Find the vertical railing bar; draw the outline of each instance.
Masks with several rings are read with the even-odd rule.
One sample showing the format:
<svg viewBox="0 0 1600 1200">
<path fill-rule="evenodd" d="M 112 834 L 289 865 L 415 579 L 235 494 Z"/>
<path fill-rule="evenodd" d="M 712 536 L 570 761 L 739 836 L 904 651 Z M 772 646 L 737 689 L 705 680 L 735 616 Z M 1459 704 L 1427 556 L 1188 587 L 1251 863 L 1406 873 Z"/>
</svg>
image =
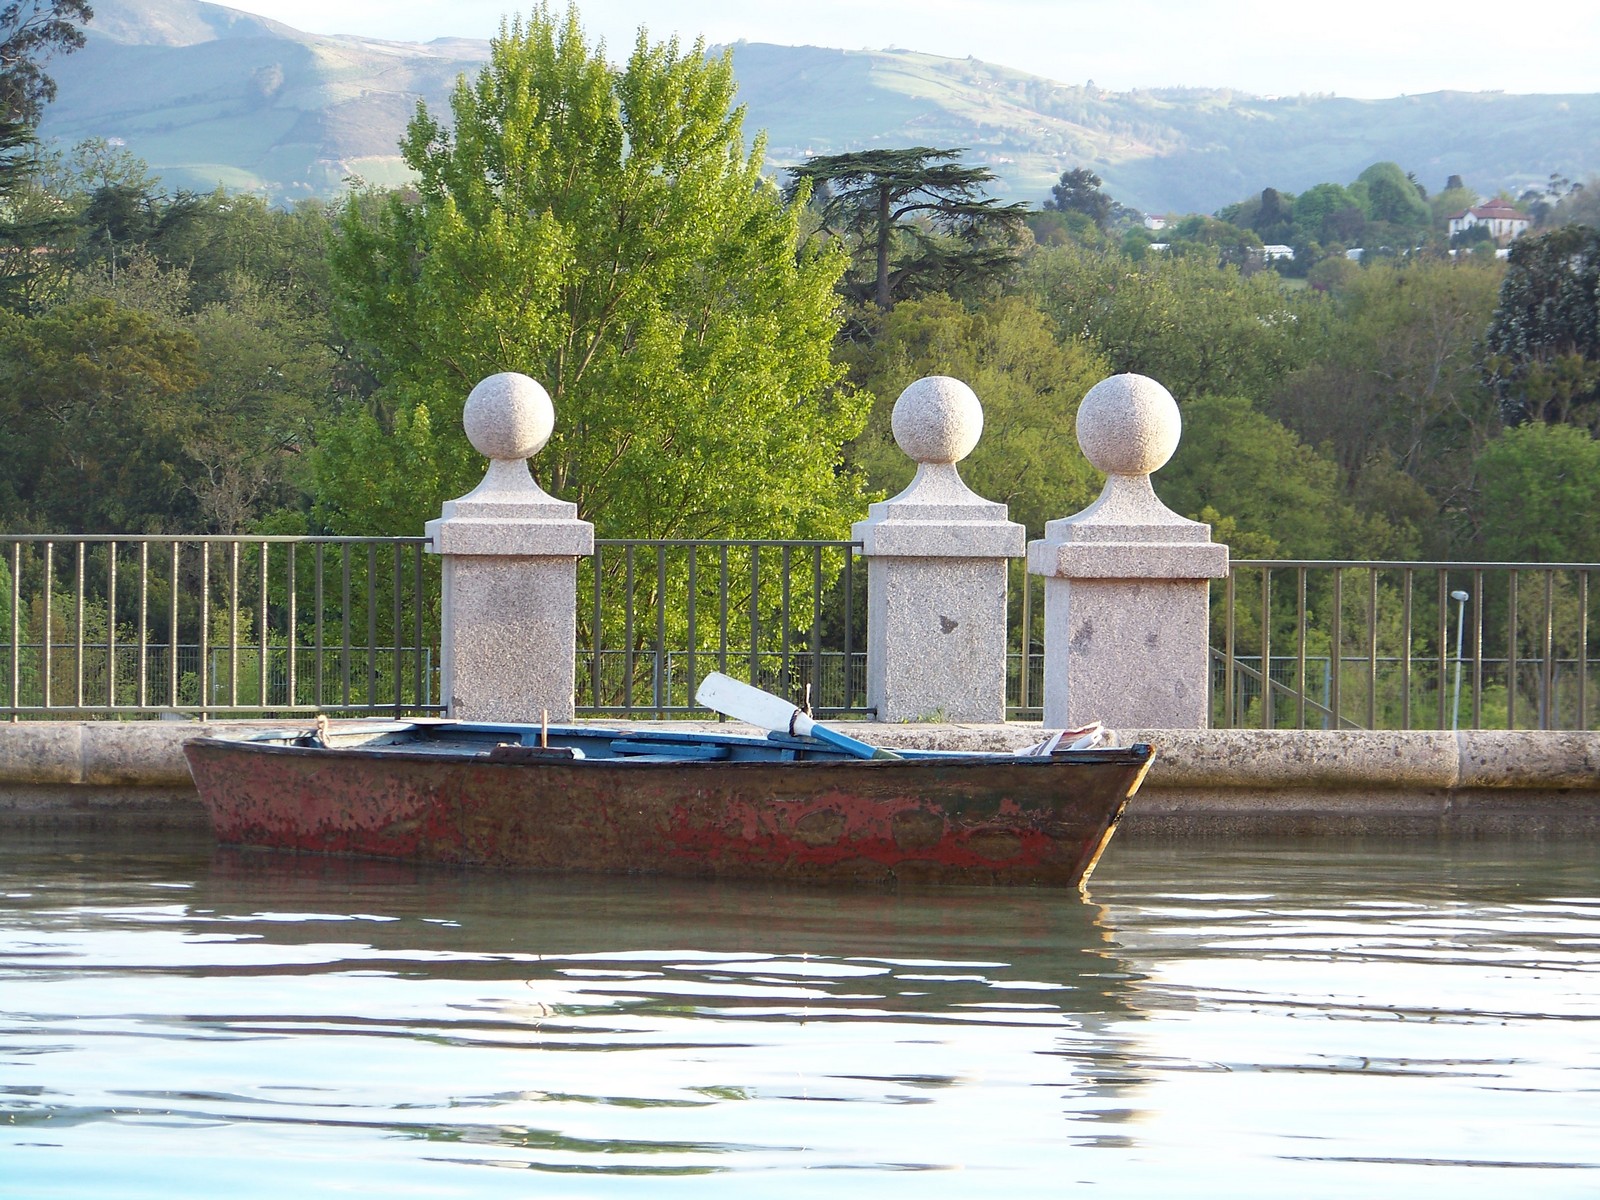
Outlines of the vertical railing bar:
<svg viewBox="0 0 1600 1200">
<path fill-rule="evenodd" d="M 22 699 L 20 688 L 21 669 L 21 616 L 22 546 L 20 541 L 11 544 L 11 591 L 10 602 L 11 628 L 9 632 L 10 684 L 8 695 L 12 721 L 18 720 Z"/>
<path fill-rule="evenodd" d="M 1448 567 L 1437 570 L 1437 640 L 1439 669 L 1437 682 L 1438 706 L 1437 729 L 1448 729 L 1447 714 L 1453 712 L 1453 697 L 1454 693 L 1449 666 L 1449 652 L 1452 644 L 1449 635 L 1449 620 L 1451 603 Z M 1457 615 L 1458 622 L 1465 621 L 1465 610 L 1463 605 Z M 1461 667 L 1458 661 L 1457 670 Z"/>
<path fill-rule="evenodd" d="M 404 715 L 404 664 L 403 660 L 404 642 L 403 585 L 404 577 L 404 546 L 397 542 L 392 545 L 392 607 L 391 611 L 393 638 L 392 664 L 394 707 L 394 718 L 398 720 Z"/>
<path fill-rule="evenodd" d="M 821 633 L 822 629 L 821 604 L 822 576 L 822 548 L 819 542 L 812 545 L 812 615 L 810 636 L 812 644 L 811 688 L 813 705 L 819 709 L 824 705 Z"/>
<path fill-rule="evenodd" d="M 264 540 L 260 543 L 260 575 L 258 593 L 259 652 L 258 665 L 259 682 L 257 691 L 259 707 L 265 709 L 269 704 L 270 658 L 269 584 L 270 565 L 269 543 Z"/>
<path fill-rule="evenodd" d="M 1330 627 L 1330 662 L 1329 705 L 1333 730 L 1342 729 L 1342 689 L 1341 685 L 1342 663 L 1342 626 L 1343 568 L 1335 566 L 1333 570 L 1332 590 L 1333 594 Z"/>
<path fill-rule="evenodd" d="M 1507 679 L 1507 730 L 1517 729 L 1515 713 L 1516 703 L 1518 664 L 1518 639 L 1517 634 L 1520 573 L 1514 569 L 1509 572 L 1508 599 Z"/>
<path fill-rule="evenodd" d="M 1555 569 L 1545 569 L 1545 599 L 1543 621 L 1541 688 L 1543 692 L 1539 728 L 1545 730 L 1560 728 L 1558 702 L 1554 690 L 1554 591 Z"/>
<path fill-rule="evenodd" d="M 1031 646 L 1032 614 L 1031 579 L 1025 560 L 1017 560 L 1021 578 L 1020 634 L 1021 662 L 1019 685 L 1019 707 L 1024 710 L 1030 709 Z M 1209 673 L 1209 661 L 1206 667 Z"/>
<path fill-rule="evenodd" d="M 853 643 L 854 575 L 855 543 L 849 543 L 844 546 L 843 577 L 843 673 L 844 685 L 843 708 L 853 710 L 855 706 Z"/>
<path fill-rule="evenodd" d="M 718 647 L 718 670 L 725 674 L 727 670 L 728 660 L 729 598 L 730 579 L 729 546 L 725 543 L 719 547 L 719 611 L 720 627 Z"/>
<path fill-rule="evenodd" d="M 230 542 L 229 571 L 229 707 L 238 708 L 239 631 L 241 567 L 240 559 L 241 543 L 236 539 Z"/>
<path fill-rule="evenodd" d="M 1472 729 L 1482 728 L 1482 703 L 1483 633 L 1485 606 L 1484 596 L 1485 578 L 1482 569 L 1474 571 L 1471 601 L 1472 610 L 1473 654 L 1473 686 Z"/>
<path fill-rule="evenodd" d="M 667 681 L 666 636 L 665 613 L 667 598 L 667 562 L 665 545 L 657 543 L 656 552 L 655 627 L 655 643 L 652 664 L 652 696 L 654 703 L 655 715 L 658 719 L 664 716 L 664 689 Z"/>
<path fill-rule="evenodd" d="M 54 549 L 56 542 L 52 539 L 45 542 L 44 555 L 43 596 L 44 600 L 43 623 L 43 668 L 42 707 L 48 710 L 53 704 L 53 635 Z"/>
<path fill-rule="evenodd" d="M 197 700 L 203 714 L 208 715 L 210 711 L 212 682 L 210 667 L 210 609 L 209 572 L 211 553 L 211 542 L 201 542 L 200 615 L 200 624 L 198 641 L 200 658 L 198 671 L 199 693 Z"/>
<path fill-rule="evenodd" d="M 1237 579 L 1237 568 L 1230 566 L 1225 585 L 1225 636 L 1224 653 L 1223 726 L 1236 729 L 1240 723 L 1236 705 L 1236 662 L 1235 655 Z"/>
<path fill-rule="evenodd" d="M 792 612 L 791 603 L 792 591 L 791 586 L 792 546 L 785 542 L 780 549 L 781 575 L 780 676 L 787 690 L 785 694 L 788 698 L 799 700 L 795 694 L 795 681 L 791 655 Z"/>
<path fill-rule="evenodd" d="M 751 556 L 750 620 L 750 641 L 749 682 L 756 687 L 762 686 L 759 674 L 759 606 L 760 556 L 761 544 L 753 540 L 750 544 Z"/>
<path fill-rule="evenodd" d="M 420 709 L 426 698 L 425 685 L 423 643 L 424 637 L 424 605 L 423 596 L 425 584 L 424 559 L 425 545 L 421 542 L 412 544 L 413 580 L 413 651 L 414 665 L 413 674 L 414 704 Z"/>
<path fill-rule="evenodd" d="M 604 547 L 597 543 L 591 560 L 592 568 L 591 678 L 592 704 L 596 709 L 602 705 L 602 627 L 603 615 L 602 584 Z"/>
<path fill-rule="evenodd" d="M 688 546 L 687 569 L 687 676 L 683 709 L 693 708 L 693 697 L 698 684 L 697 645 L 698 635 L 697 622 L 698 596 L 697 543 L 692 543 Z"/>
<path fill-rule="evenodd" d="M 1297 696 L 1296 729 L 1304 729 L 1306 720 L 1307 648 L 1308 569 L 1302 566 L 1297 568 Z"/>
<path fill-rule="evenodd" d="M 635 665 L 634 642 L 635 610 L 634 606 L 635 588 L 635 543 L 630 540 L 625 545 L 624 646 L 624 699 L 623 706 L 626 711 L 631 711 L 634 704 L 634 681 Z"/>
<path fill-rule="evenodd" d="M 287 705 L 291 710 L 298 704 L 297 684 L 298 610 L 297 595 L 297 570 L 298 546 L 290 543 L 286 548 L 286 639 L 287 652 L 286 671 Z"/>
<path fill-rule="evenodd" d="M 341 706 L 348 709 L 351 703 L 352 657 L 351 634 L 353 625 L 351 612 L 353 587 L 352 574 L 352 560 L 355 546 L 347 540 L 340 544 L 341 556 L 342 611 L 341 624 Z"/>
<path fill-rule="evenodd" d="M 1411 710 L 1410 697 L 1411 685 L 1414 570 L 1408 567 L 1402 571 L 1402 588 L 1400 689 L 1401 695 L 1400 729 L 1407 730 L 1411 729 Z"/>
<path fill-rule="evenodd" d="M 1368 668 L 1365 727 L 1370 730 L 1377 726 L 1376 692 L 1378 661 L 1378 568 L 1372 567 L 1367 570 L 1369 587 L 1367 616 L 1368 624 Z"/>
<path fill-rule="evenodd" d="M 75 706 L 81 709 L 85 703 L 86 609 L 86 543 L 81 539 L 76 541 L 75 600 Z"/>
<path fill-rule="evenodd" d="M 325 554 L 326 544 L 318 540 L 314 545 L 313 568 L 313 585 L 314 689 L 313 706 L 319 712 L 323 707 L 325 692 Z"/>
<path fill-rule="evenodd" d="M 106 702 L 108 709 L 116 706 L 116 620 L 117 562 L 118 544 L 114 539 L 106 542 L 107 558 L 106 630 Z"/>
<path fill-rule="evenodd" d="M 376 542 L 368 541 L 366 545 L 367 551 L 366 578 L 366 601 L 367 623 L 366 662 L 367 667 L 363 709 L 369 712 L 376 707 L 378 687 L 377 659 L 377 643 L 378 637 L 376 612 L 378 596 L 377 583 L 378 559 Z"/>
<path fill-rule="evenodd" d="M 149 614 L 149 541 L 141 539 L 139 546 L 139 593 L 138 603 L 139 611 L 137 637 L 138 649 L 136 684 L 136 706 L 141 709 L 147 707 L 149 702 L 148 692 Z"/>
<path fill-rule="evenodd" d="M 180 705 L 179 685 L 180 675 L 178 658 L 180 641 L 180 615 L 179 592 L 180 568 L 180 542 L 175 538 L 172 543 L 172 565 L 171 594 L 169 604 L 169 658 L 168 703 L 176 708 Z"/>
<path fill-rule="evenodd" d="M 1577 687 L 1577 730 L 1587 731 L 1589 727 L 1587 707 L 1587 683 L 1589 664 L 1588 641 L 1589 605 L 1588 594 L 1589 572 L 1581 569 L 1578 574 L 1578 602 L 1579 622 L 1577 634 L 1577 648 L 1579 663 Z"/>
<path fill-rule="evenodd" d="M 1262 688 L 1262 729 L 1276 729 L 1273 687 L 1271 668 L 1272 659 L 1271 578 L 1271 566 L 1263 566 L 1261 573 L 1261 590 L 1260 594 L 1261 608 Z"/>
</svg>

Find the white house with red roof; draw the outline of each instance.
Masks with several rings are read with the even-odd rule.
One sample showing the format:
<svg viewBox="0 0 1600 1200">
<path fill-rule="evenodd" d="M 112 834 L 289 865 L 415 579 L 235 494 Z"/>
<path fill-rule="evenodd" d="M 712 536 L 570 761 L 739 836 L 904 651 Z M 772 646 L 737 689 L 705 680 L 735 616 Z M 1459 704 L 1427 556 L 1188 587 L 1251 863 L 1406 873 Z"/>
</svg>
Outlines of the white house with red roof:
<svg viewBox="0 0 1600 1200">
<path fill-rule="evenodd" d="M 1493 200 L 1479 206 L 1470 208 L 1448 218 L 1448 232 L 1451 237 L 1479 225 L 1486 225 L 1491 238 L 1502 245 L 1525 233 L 1531 225 L 1531 219 L 1503 201 Z"/>
</svg>

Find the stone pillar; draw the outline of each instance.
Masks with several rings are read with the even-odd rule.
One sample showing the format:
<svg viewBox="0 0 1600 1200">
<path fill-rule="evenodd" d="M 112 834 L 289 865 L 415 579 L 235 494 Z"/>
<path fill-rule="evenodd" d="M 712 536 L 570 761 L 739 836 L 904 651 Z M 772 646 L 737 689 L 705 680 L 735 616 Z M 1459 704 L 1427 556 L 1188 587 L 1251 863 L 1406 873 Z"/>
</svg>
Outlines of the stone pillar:
<svg viewBox="0 0 1600 1200">
<path fill-rule="evenodd" d="M 1178 407 L 1166 389 L 1148 377 L 1124 373 L 1100 382 L 1085 395 L 1077 419 L 1077 436 L 1088 461 L 1108 476 L 1102 495 L 1082 513 L 1047 523 L 1044 538 L 1029 544 L 1029 572 L 1045 578 L 1045 635 L 1044 726 L 1073 728 L 1099 719 L 1114 728 L 1202 728 L 1208 725 L 1209 580 L 1228 574 L 1228 548 L 1210 540 L 1210 526 L 1176 515 L 1156 498 L 1149 475 L 1170 460 L 1182 432 Z"/>
<path fill-rule="evenodd" d="M 442 693 L 449 715 L 463 720 L 537 722 L 545 709 L 553 720 L 570 720 L 575 712 L 576 558 L 593 553 L 593 525 L 576 519 L 576 505 L 552 498 L 534 482 L 526 460 L 545 445 L 554 426 L 554 409 L 544 387 L 525 375 L 504 372 L 482 380 L 468 396 L 463 419 L 469 441 L 490 460 L 484 480 L 469 494 L 443 504 L 441 517 L 426 524 L 430 552 L 442 554 Z"/>
<path fill-rule="evenodd" d="M 914 479 L 900 495 L 870 506 L 868 518 L 852 526 L 852 536 L 861 542 L 868 567 L 867 701 L 879 721 L 1001 722 L 1005 718 L 1007 558 L 1023 557 L 1026 530 L 1007 519 L 1007 505 L 983 500 L 962 483 L 955 464 L 972 452 L 982 431 L 982 408 L 971 389 L 956 379 L 935 376 L 919 380 L 905 389 L 894 406 L 891 423 L 898 446 L 918 464 Z"/>
</svg>

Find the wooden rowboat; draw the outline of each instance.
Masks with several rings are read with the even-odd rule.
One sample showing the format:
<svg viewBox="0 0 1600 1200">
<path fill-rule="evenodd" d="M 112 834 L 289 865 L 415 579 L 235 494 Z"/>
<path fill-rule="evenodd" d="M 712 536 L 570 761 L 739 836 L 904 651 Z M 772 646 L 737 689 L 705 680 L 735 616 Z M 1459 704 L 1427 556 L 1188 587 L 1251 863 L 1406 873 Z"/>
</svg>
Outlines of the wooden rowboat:
<svg viewBox="0 0 1600 1200">
<path fill-rule="evenodd" d="M 1078 886 L 1087 878 L 1153 758 L 1149 745 L 1028 755 L 909 751 L 901 758 L 861 759 L 809 737 L 561 727 L 423 720 L 297 729 L 192 739 L 183 748 L 219 841 L 223 844 L 502 868 L 830 882 L 894 881 Z"/>
</svg>

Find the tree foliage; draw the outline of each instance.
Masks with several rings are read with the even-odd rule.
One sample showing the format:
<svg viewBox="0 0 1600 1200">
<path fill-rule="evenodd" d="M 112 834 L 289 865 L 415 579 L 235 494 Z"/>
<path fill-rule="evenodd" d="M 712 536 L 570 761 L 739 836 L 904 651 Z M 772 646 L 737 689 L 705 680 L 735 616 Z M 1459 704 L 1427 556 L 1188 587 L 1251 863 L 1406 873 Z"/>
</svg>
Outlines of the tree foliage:
<svg viewBox="0 0 1600 1200">
<path fill-rule="evenodd" d="M 833 288 L 844 262 L 833 254 L 799 254 L 798 214 L 761 175 L 761 145 L 746 153 L 729 56 L 712 59 L 640 36 L 625 66 L 615 71 L 585 39 L 574 12 L 559 21 L 543 6 L 526 21 L 503 25 L 481 74 L 455 88 L 449 127 L 420 105 L 402 147 L 418 178 L 415 192 L 347 205 L 331 257 L 343 326 L 382 385 L 376 412 L 354 412 L 325 435 L 316 480 L 318 517 L 341 532 L 411 533 L 481 477 L 482 463 L 460 430 L 462 403 L 479 379 L 506 369 L 527 373 L 549 389 L 556 411 L 555 434 L 534 465 L 546 485 L 609 536 L 835 535 L 860 506 L 855 477 L 839 470 L 841 447 L 860 427 L 865 405 L 840 384 L 828 351 L 839 321 Z"/>
<path fill-rule="evenodd" d="M 16 524 L 72 533 L 151 532 L 194 526 L 180 499 L 183 489 L 182 433 L 187 418 L 179 399 L 199 381 L 193 338 L 135 311 L 98 297 L 58 306 L 38 318 L 0 314 L 0 503 Z"/>
<path fill-rule="evenodd" d="M 1086 217 L 1100 230 L 1104 230 L 1110 222 L 1115 206 L 1113 199 L 1102 190 L 1103 182 L 1099 176 L 1085 168 L 1076 168 L 1063 172 L 1057 184 L 1052 187 L 1051 196 L 1044 206 L 1047 210 L 1079 213 Z"/>
<path fill-rule="evenodd" d="M 1547 425 L 1536 421 L 1511 430 L 1485 448 L 1478 462 L 1482 493 L 1478 509 L 1480 554 L 1491 561 L 1600 562 L 1600 525 L 1588 516 L 1600 510 L 1600 443 L 1586 431 L 1569 425 Z"/>
<path fill-rule="evenodd" d="M 1219 267 L 1214 256 L 1169 258 L 1153 254 L 1136 264 L 1117 255 L 1092 254 L 1072 245 L 1038 249 L 1021 270 L 1020 286 L 1055 321 L 1060 338 L 1087 341 L 1107 360 L 1113 371 L 1131 371 L 1160 380 L 1182 404 L 1205 394 L 1240 394 L 1260 403 L 1287 371 L 1300 363 L 1305 350 L 1300 312 L 1304 302 L 1289 295 L 1270 272 L 1246 277 L 1234 266 Z"/>
<path fill-rule="evenodd" d="M 93 10 L 86 0 L 9 0 L 0 7 L 0 120 L 36 125 L 43 107 L 56 96 L 56 83 L 44 70 L 44 63 L 56 53 L 69 53 L 83 46 L 84 34 L 80 26 L 92 20 Z"/>
<path fill-rule="evenodd" d="M 1566 226 L 1546 234 L 1519 239 L 1511 249 L 1505 279 L 1486 336 L 1485 375 L 1499 399 L 1506 421 L 1578 422 L 1592 429 L 1600 428 L 1600 278 L 1600 230 L 1584 226 Z"/>
<path fill-rule="evenodd" d="M 1432 259 L 1399 264 L 1380 263 L 1353 271 L 1315 331 L 1317 345 L 1305 365 L 1285 378 L 1266 409 L 1338 464 L 1343 494 L 1361 505 L 1424 529 L 1437 513 L 1460 514 L 1470 498 L 1473 458 L 1500 429 L 1496 407 L 1476 368 L 1482 334 L 1494 306 L 1502 270 L 1495 261 Z M 1441 528 L 1433 552 L 1445 553 Z"/>
<path fill-rule="evenodd" d="M 983 193 L 995 176 L 985 169 L 965 166 L 956 161 L 963 150 L 914 147 L 814 157 L 791 171 L 790 198 L 797 199 L 813 188 L 823 232 L 845 240 L 859 261 L 848 276 L 850 294 L 887 312 L 898 299 L 954 288 L 970 281 L 991 279 L 1008 269 L 1017 258 L 1016 236 L 1027 208 L 1021 203 L 1005 204 Z"/>
</svg>

